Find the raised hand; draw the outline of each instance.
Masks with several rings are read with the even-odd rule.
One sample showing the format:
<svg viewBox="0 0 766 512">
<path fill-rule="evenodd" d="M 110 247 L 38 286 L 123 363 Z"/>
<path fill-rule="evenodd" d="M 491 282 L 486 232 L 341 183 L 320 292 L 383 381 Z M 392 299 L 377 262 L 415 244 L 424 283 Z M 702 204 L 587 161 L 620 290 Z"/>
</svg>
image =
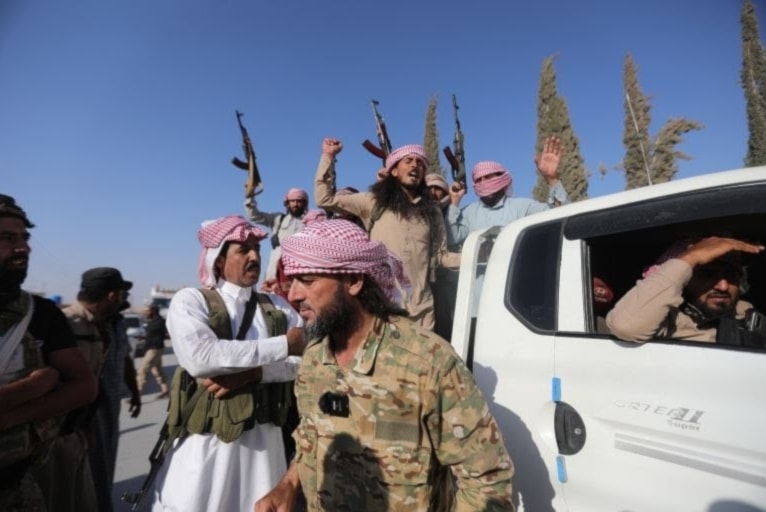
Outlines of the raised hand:
<svg viewBox="0 0 766 512">
<path fill-rule="evenodd" d="M 534 157 L 535 163 L 540 174 L 547 180 L 554 179 L 558 179 L 558 169 L 562 153 L 563 153 L 560 139 L 556 137 L 548 137 L 545 141 L 541 154 Z"/>
<path fill-rule="evenodd" d="M 758 254 L 764 250 L 764 246 L 759 244 L 754 244 L 731 238 L 721 237 L 707 237 L 690 246 L 682 253 L 677 257 L 689 263 L 693 267 L 699 265 L 705 265 L 732 251 L 738 251 L 753 254 Z"/>
<path fill-rule="evenodd" d="M 342 142 L 338 139 L 328 137 L 323 140 L 322 145 L 322 153 L 331 156 L 335 156 L 341 152 L 343 148 Z"/>
</svg>

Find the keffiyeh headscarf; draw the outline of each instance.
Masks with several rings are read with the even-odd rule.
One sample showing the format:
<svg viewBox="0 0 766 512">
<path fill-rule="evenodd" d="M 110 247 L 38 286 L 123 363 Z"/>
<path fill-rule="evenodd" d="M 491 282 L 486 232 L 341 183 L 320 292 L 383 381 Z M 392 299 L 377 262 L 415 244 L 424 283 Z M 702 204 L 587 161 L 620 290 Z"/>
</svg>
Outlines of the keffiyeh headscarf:
<svg viewBox="0 0 766 512">
<path fill-rule="evenodd" d="M 353 223 L 341 218 L 313 223 L 307 226 L 301 231 L 284 239 L 281 243 L 281 256 L 286 276 L 305 274 L 365 274 L 378 284 L 391 301 L 401 305 L 409 285 L 409 281 L 404 274 L 401 260 L 387 249 L 383 243 L 370 240 L 366 232 Z"/>
<path fill-rule="evenodd" d="M 382 172 L 383 176 L 388 175 L 400 160 L 409 155 L 414 155 L 421 159 L 425 164 L 426 169 L 429 165 L 429 162 L 424 149 L 421 145 L 413 144 L 400 147 L 392 151 L 386 159 L 385 166 L 385 171 Z"/>
<path fill-rule="evenodd" d="M 296 188 L 291 188 L 285 196 L 284 201 L 293 200 L 300 200 L 308 202 L 308 196 L 307 192 L 302 189 Z"/>
<path fill-rule="evenodd" d="M 327 220 L 327 215 L 325 211 L 320 209 L 314 209 L 316 210 L 311 210 L 306 213 L 302 220 L 305 226 L 313 223 Z"/>
<path fill-rule="evenodd" d="M 212 220 L 204 221 L 198 233 L 198 239 L 202 246 L 199 260 L 198 273 L 202 285 L 208 287 L 214 286 L 216 282 L 214 267 L 215 261 L 226 241 L 243 242 L 251 235 L 260 241 L 267 237 L 266 232 L 251 223 L 243 217 L 231 215 Z"/>
<path fill-rule="evenodd" d="M 481 198 L 490 196 L 506 188 L 507 188 L 506 195 L 510 197 L 511 193 L 512 176 L 509 171 L 502 166 L 499 162 L 493 161 L 484 161 L 476 163 L 472 170 L 472 178 L 477 196 Z M 475 183 L 477 179 L 494 173 L 500 173 L 500 175 L 495 177 L 483 180 L 479 183 Z"/>
<path fill-rule="evenodd" d="M 443 190 L 446 194 L 439 202 L 440 207 L 446 207 L 450 200 L 449 191 L 449 187 L 444 177 L 439 174 L 435 173 L 426 174 L 425 179 L 426 186 L 431 187 L 437 187 Z"/>
</svg>

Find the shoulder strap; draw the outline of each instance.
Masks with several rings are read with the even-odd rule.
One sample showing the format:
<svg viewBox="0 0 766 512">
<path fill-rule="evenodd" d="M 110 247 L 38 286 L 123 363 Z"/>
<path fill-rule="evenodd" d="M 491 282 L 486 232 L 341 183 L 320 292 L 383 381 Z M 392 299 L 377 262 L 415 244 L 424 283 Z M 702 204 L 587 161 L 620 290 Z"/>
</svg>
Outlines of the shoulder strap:
<svg viewBox="0 0 766 512">
<path fill-rule="evenodd" d="M 385 210 L 385 208 L 376 201 L 372 210 L 370 220 L 369 226 L 367 230 L 368 235 L 370 234 L 376 221 L 380 218 Z"/>
<path fill-rule="evenodd" d="M 9 329 L 0 339 L 0 374 L 4 372 L 9 364 L 16 348 L 21 342 L 25 335 L 34 310 L 34 301 L 32 296 L 22 291 L 21 301 L 27 301 L 27 309 L 24 315 L 20 321 Z"/>
<path fill-rule="evenodd" d="M 210 326 L 220 339 L 232 339 L 231 319 L 222 298 L 216 290 L 205 288 L 198 288 L 205 299 L 208 307 L 209 313 L 208 312 Z M 246 306 L 242 322 L 235 339 L 243 340 L 252 322 L 257 304 L 256 295 L 254 292 Z"/>
<path fill-rule="evenodd" d="M 207 304 L 208 308 L 209 325 L 220 339 L 232 339 L 231 321 L 222 298 L 220 296 L 217 291 L 207 288 L 199 288 Z"/>
<path fill-rule="evenodd" d="M 284 312 L 275 307 L 267 294 L 259 293 L 255 293 L 258 302 L 263 310 L 270 336 L 277 336 L 286 334 L 287 330 L 287 318 Z"/>
<path fill-rule="evenodd" d="M 236 339 L 241 340 L 245 339 L 246 334 L 250 327 L 252 323 L 256 308 L 257 304 L 256 294 L 257 293 L 253 292 L 250 299 L 248 300 L 241 324 L 237 334 Z"/>
</svg>

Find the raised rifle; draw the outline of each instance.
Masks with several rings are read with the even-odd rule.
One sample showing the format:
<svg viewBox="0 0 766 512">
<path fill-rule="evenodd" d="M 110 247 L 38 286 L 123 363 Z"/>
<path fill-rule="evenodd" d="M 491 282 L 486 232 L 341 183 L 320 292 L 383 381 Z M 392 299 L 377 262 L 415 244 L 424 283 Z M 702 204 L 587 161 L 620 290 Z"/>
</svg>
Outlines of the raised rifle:
<svg viewBox="0 0 766 512">
<path fill-rule="evenodd" d="M 458 115 L 458 106 L 455 93 L 452 98 L 455 126 L 455 132 L 453 144 L 453 149 L 445 145 L 443 152 L 450 164 L 454 183 L 460 182 L 465 185 L 466 175 L 465 166 L 464 143 L 464 137 L 462 132 Z"/>
<path fill-rule="evenodd" d="M 158 440 L 149 456 L 150 466 L 150 470 L 140 490 L 136 492 L 126 492 L 122 494 L 121 499 L 126 502 L 132 505 L 131 511 L 139 511 L 146 496 L 153 488 L 154 481 L 158 472 L 162 466 L 166 455 L 172 445 L 174 439 L 170 439 L 167 423 L 163 423 Z"/>
<path fill-rule="evenodd" d="M 368 151 L 382 160 L 384 165 L 388 156 L 392 150 L 391 143 L 387 131 L 384 119 L 377 110 L 379 103 L 376 99 L 371 99 L 372 108 L 376 125 L 376 131 L 379 144 L 378 146 L 374 145 L 368 138 L 362 144 Z"/>
<path fill-rule="evenodd" d="M 263 185 L 257 165 L 255 153 L 247 130 L 242 123 L 241 118 L 243 115 L 240 111 L 235 111 L 243 142 L 243 148 L 247 161 L 245 162 L 235 157 L 232 159 L 232 163 L 237 167 L 248 172 L 248 176 L 245 182 L 245 197 L 248 198 L 263 192 Z"/>
</svg>

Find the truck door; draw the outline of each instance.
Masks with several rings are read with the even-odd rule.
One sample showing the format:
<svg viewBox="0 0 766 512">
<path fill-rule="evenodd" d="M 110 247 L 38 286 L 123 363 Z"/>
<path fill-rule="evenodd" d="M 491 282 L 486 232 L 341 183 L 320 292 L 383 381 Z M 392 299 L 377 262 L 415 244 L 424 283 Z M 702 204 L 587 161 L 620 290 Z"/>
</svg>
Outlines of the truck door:
<svg viewBox="0 0 766 512">
<path fill-rule="evenodd" d="M 511 226 L 498 234 L 498 229 L 470 234 L 463 247 L 452 344 L 472 368 L 475 378 L 503 432 L 509 452 L 517 467 L 513 482 L 513 498 L 519 512 L 566 510 L 561 485 L 556 478 L 556 458 L 558 454 L 553 430 L 555 405 L 551 399 L 551 383 L 553 375 L 554 339 L 549 334 L 555 327 L 558 251 L 562 223 L 554 223 L 527 232 L 519 243 Z M 509 300 L 520 309 L 515 316 L 511 313 Z M 510 286 L 514 280 L 519 286 Z"/>
<path fill-rule="evenodd" d="M 558 451 L 559 482 L 569 511 L 751 511 L 762 510 L 766 502 L 766 351 L 706 343 L 653 340 L 643 344 L 621 341 L 612 336 L 595 332 L 591 308 L 591 243 L 583 237 L 563 237 L 560 282 L 571 284 L 558 287 L 559 323 L 555 341 L 555 408 L 553 423 Z M 723 225 L 735 232 L 764 231 L 764 184 L 744 192 L 719 190 L 714 194 L 685 195 L 679 208 L 670 203 L 644 204 L 639 208 L 613 212 L 609 219 L 610 230 L 619 226 L 624 215 L 625 226 L 645 224 L 634 232 L 644 245 L 653 243 L 647 224 L 661 218 L 669 223 L 687 221 L 657 230 L 659 238 L 669 238 L 669 233 L 693 227 L 707 229 Z M 569 232 L 595 233 L 603 217 L 583 215 Z M 616 245 L 612 259 L 630 256 Z M 724 210 L 726 217 L 704 218 Z M 762 279 L 750 285 L 765 288 L 766 284 Z M 632 235 L 628 232 L 620 235 L 626 241 Z"/>
</svg>

